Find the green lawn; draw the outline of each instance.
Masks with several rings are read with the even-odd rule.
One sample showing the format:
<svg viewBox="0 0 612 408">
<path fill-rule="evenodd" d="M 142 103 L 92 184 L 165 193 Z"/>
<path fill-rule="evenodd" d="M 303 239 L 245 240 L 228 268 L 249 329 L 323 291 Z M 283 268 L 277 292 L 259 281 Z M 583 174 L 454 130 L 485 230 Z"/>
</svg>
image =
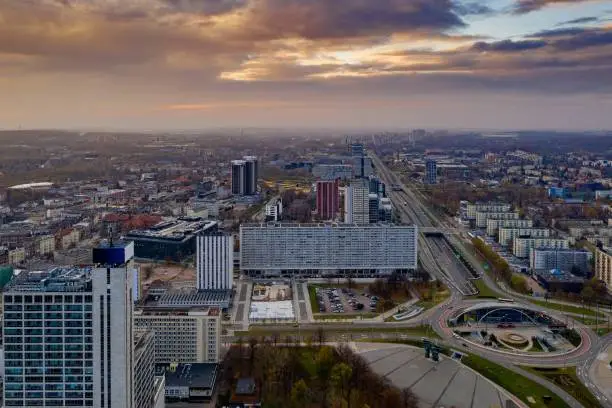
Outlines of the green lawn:
<svg viewBox="0 0 612 408">
<path fill-rule="evenodd" d="M 564 312 L 568 313 L 583 314 L 586 316 L 597 316 L 597 312 L 584 307 L 568 305 L 549 302 L 538 300 L 529 300 L 529 302 L 543 307 Z M 603 316 L 600 312 L 599 316 Z"/>
<path fill-rule="evenodd" d="M 520 399 L 532 408 L 546 408 L 550 407 L 559 408 L 570 408 L 565 402 L 546 387 L 542 386 L 527 378 L 504 367 L 476 355 L 470 355 L 463 357 L 462 362 L 466 365 L 502 387 Z M 552 399 L 547 403 L 544 400 L 543 396 L 548 396 Z M 531 404 L 527 398 L 532 397 L 535 403 Z"/>
<path fill-rule="evenodd" d="M 612 332 L 612 331 L 610 328 L 606 327 L 604 328 L 600 328 L 596 330 L 595 329 L 595 333 L 599 336 L 604 336 L 611 332 Z"/>
<path fill-rule="evenodd" d="M 316 297 L 316 287 L 311 285 L 308 285 L 308 289 L 310 302 L 313 314 L 314 313 L 319 313 L 320 311 L 319 304 Z"/>
<path fill-rule="evenodd" d="M 477 280 L 472 281 L 478 290 L 480 292 L 474 297 L 481 298 L 496 298 L 503 297 L 502 295 L 494 291 L 487 286 L 485 284 L 483 280 L 479 279 Z"/>
<path fill-rule="evenodd" d="M 420 300 L 420 301 L 416 303 L 416 305 L 422 307 L 426 310 L 438 305 L 450 297 L 450 291 L 446 290 L 443 291 L 437 292 L 436 292 L 434 296 L 434 299 L 430 300 Z"/>
<path fill-rule="evenodd" d="M 558 386 L 571 395 L 577 400 L 586 408 L 600 408 L 601 406 L 595 396 L 590 392 L 586 386 L 581 383 L 577 376 L 575 367 L 557 368 L 520 367 L 551 382 Z"/>
</svg>

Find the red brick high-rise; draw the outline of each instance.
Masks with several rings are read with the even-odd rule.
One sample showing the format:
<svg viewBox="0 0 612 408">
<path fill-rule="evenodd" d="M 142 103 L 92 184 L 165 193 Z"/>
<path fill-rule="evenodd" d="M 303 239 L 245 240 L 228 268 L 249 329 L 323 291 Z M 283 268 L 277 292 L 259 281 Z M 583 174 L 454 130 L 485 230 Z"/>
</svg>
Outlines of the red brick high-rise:
<svg viewBox="0 0 612 408">
<path fill-rule="evenodd" d="M 339 179 L 334 180 L 318 180 L 316 186 L 316 208 L 318 217 L 322 220 L 331 220 L 335 219 L 339 212 Z"/>
</svg>

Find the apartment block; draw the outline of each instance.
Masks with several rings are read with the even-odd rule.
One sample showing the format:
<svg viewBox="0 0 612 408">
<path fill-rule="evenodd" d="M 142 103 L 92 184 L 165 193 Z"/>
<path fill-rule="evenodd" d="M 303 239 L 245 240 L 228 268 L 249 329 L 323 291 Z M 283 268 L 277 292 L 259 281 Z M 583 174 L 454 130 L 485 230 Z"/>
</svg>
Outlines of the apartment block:
<svg viewBox="0 0 612 408">
<path fill-rule="evenodd" d="M 486 229 L 487 235 L 493 237 L 497 237 L 499 228 L 533 228 L 533 221 L 530 219 L 492 219 L 490 218 L 486 220 Z"/>
<path fill-rule="evenodd" d="M 605 247 L 601 248 L 597 248 L 595 255 L 595 276 L 599 279 L 603 281 L 607 285 L 608 291 L 612 293 L 612 249 Z"/>
<path fill-rule="evenodd" d="M 519 237 L 544 238 L 548 238 L 551 234 L 551 230 L 547 228 L 499 228 L 498 235 L 498 240 L 499 244 L 506 247 L 510 245 L 513 239 Z"/>
</svg>

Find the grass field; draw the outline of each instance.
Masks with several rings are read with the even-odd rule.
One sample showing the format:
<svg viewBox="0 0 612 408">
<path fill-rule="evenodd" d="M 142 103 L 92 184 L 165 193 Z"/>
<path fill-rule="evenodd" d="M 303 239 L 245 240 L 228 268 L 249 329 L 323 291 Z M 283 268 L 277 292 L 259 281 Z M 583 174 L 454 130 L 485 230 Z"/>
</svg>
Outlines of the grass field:
<svg viewBox="0 0 612 408">
<path fill-rule="evenodd" d="M 581 314 L 588 316 L 597 316 L 597 312 L 586 308 L 585 307 L 568 305 L 549 302 L 538 300 L 529 300 L 530 303 L 550 309 L 556 310 L 568 313 Z M 603 316 L 600 312 L 599 316 Z"/>
<path fill-rule="evenodd" d="M 480 292 L 474 297 L 481 298 L 496 298 L 503 297 L 502 295 L 494 291 L 487 286 L 485 284 L 483 280 L 479 279 L 477 280 L 472 281 L 478 290 Z"/>
<path fill-rule="evenodd" d="M 476 355 L 469 355 L 462 358 L 462 362 L 466 365 L 502 387 L 520 399 L 532 408 L 547 408 L 551 407 L 560 408 L 569 408 L 569 406 L 559 397 L 547 388 L 504 367 Z M 545 403 L 544 396 L 550 397 L 550 401 Z M 534 403 L 529 402 L 529 396 L 536 402 Z"/>
<path fill-rule="evenodd" d="M 416 303 L 416 305 L 422 307 L 426 310 L 431 308 L 441 303 L 450 297 L 450 291 L 448 290 L 443 290 L 445 291 L 436 292 L 434 296 L 434 299 L 426 301 L 427 300 L 422 300 Z"/>
<path fill-rule="evenodd" d="M 578 379 L 575 367 L 557 368 L 522 367 L 520 367 L 553 383 L 561 388 L 571 395 L 577 400 L 586 408 L 600 408 L 601 406 L 595 397 L 582 382 Z"/>
<path fill-rule="evenodd" d="M 604 328 L 600 328 L 596 330 L 595 329 L 595 333 L 599 336 L 604 336 L 611 332 L 612 332 L 612 331 L 610 328 L 606 327 Z"/>
<path fill-rule="evenodd" d="M 309 298 L 313 314 L 314 313 L 319 313 L 320 311 L 319 304 L 316 297 L 316 287 L 311 285 L 308 285 Z"/>
</svg>

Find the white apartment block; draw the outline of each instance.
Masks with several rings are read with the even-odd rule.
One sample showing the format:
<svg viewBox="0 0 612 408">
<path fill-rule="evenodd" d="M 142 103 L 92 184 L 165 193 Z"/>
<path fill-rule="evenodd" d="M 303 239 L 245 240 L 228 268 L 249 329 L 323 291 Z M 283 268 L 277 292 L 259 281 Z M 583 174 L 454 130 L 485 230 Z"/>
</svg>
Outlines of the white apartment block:
<svg viewBox="0 0 612 408">
<path fill-rule="evenodd" d="M 547 270 L 558 269 L 567 272 L 571 272 L 574 267 L 580 268 L 581 273 L 586 274 L 589 269 L 589 260 L 591 253 L 585 250 L 569 250 L 547 249 L 535 249 L 530 251 L 530 268 L 533 270 Z"/>
<path fill-rule="evenodd" d="M 569 243 L 567 239 L 545 238 L 523 238 L 519 237 L 513 240 L 513 255 L 519 258 L 525 258 L 529 257 L 530 251 L 532 249 L 550 248 L 551 249 L 569 249 Z"/>
<path fill-rule="evenodd" d="M 597 248 L 595 255 L 595 276 L 599 279 L 603 281 L 607 285 L 608 291 L 612 293 L 612 249 L 603 247 L 605 248 Z"/>
<path fill-rule="evenodd" d="M 208 235 L 198 235 L 197 240 L 196 263 L 197 270 L 196 283 L 197 290 L 231 290 L 233 285 L 233 269 L 234 239 L 232 236 L 221 233 L 216 233 Z"/>
<path fill-rule="evenodd" d="M 213 308 L 169 308 L 146 307 L 134 311 L 134 324 L 136 329 L 153 331 L 155 339 L 155 363 L 218 363 L 220 356 L 221 317 L 219 309 Z"/>
<path fill-rule="evenodd" d="M 488 219 L 508 220 L 513 219 L 519 220 L 519 212 L 488 212 L 476 211 L 476 228 L 486 228 Z"/>
<path fill-rule="evenodd" d="M 505 212 L 509 212 L 511 208 L 511 204 L 499 203 L 468 203 L 466 210 L 466 215 L 468 219 L 476 219 L 476 212 L 493 212 L 498 213 Z"/>
<path fill-rule="evenodd" d="M 533 221 L 529 219 L 512 219 L 508 220 L 504 219 L 490 219 L 490 218 L 485 221 L 487 222 L 486 229 L 487 235 L 493 237 L 497 236 L 499 228 L 533 228 Z"/>
<path fill-rule="evenodd" d="M 270 276 L 291 275 L 298 273 L 310 274 L 343 272 L 348 274 L 390 272 L 396 270 L 413 270 L 417 268 L 418 230 L 416 226 L 371 225 L 364 226 L 341 224 L 259 224 L 255 225 L 242 225 L 240 229 L 240 243 L 241 271 L 253 275 L 266 275 Z"/>
<path fill-rule="evenodd" d="M 369 185 L 361 180 L 353 183 L 345 189 L 345 223 L 350 224 L 365 225 L 369 224 Z"/>
<path fill-rule="evenodd" d="M 38 238 L 37 243 L 37 255 L 43 255 L 52 254 L 55 250 L 55 237 L 52 235 L 46 235 Z"/>
<path fill-rule="evenodd" d="M 509 246 L 514 238 L 520 237 L 543 238 L 548 238 L 551 234 L 551 230 L 547 228 L 499 228 L 498 235 L 498 240 L 499 244 L 505 247 Z"/>
</svg>

